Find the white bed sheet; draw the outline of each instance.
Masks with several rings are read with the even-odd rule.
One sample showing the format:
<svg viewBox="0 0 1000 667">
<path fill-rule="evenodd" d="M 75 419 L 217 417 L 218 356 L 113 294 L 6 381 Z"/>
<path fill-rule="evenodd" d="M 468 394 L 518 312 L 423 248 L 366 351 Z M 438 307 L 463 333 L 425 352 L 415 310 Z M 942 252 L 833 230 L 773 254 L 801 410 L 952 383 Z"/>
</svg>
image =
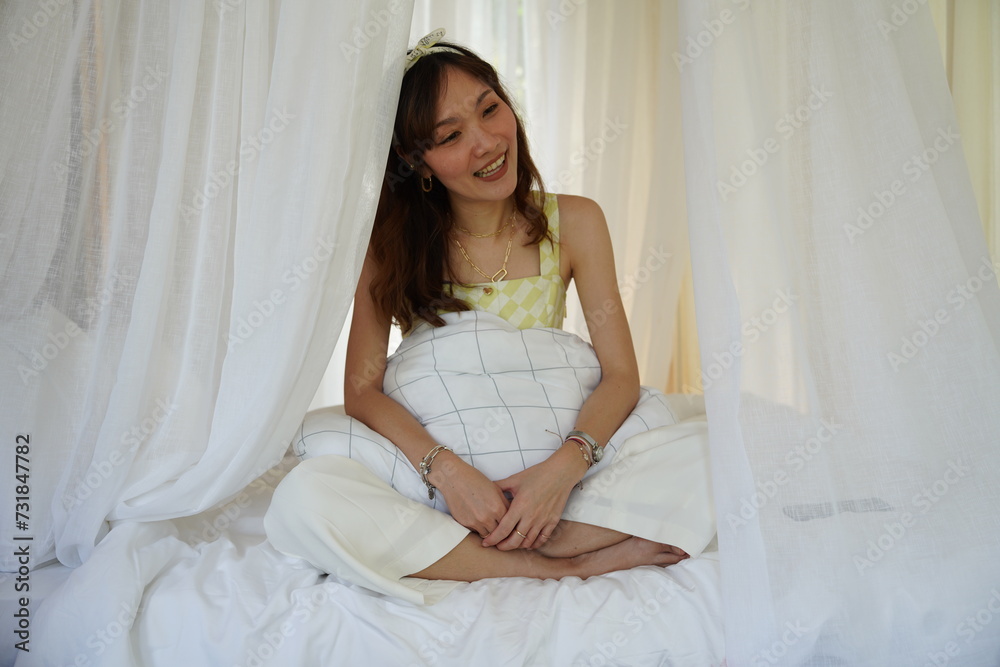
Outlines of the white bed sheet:
<svg viewBox="0 0 1000 667">
<path fill-rule="evenodd" d="M 17 655 L 17 665 L 133 665 L 198 667 L 283 665 L 391 666 L 428 665 L 614 665 L 711 667 L 724 662 L 718 555 L 715 550 L 668 568 L 646 567 L 584 580 L 540 581 L 513 577 L 462 585 L 434 606 L 414 606 L 338 582 L 300 560 L 280 555 L 263 539 L 262 518 L 275 484 L 297 459 L 287 457 L 281 473 L 266 475 L 224 506 L 198 516 L 150 524 L 116 526 L 87 563 L 69 574 L 66 583 L 49 594 L 34 615 L 31 653 Z"/>
</svg>

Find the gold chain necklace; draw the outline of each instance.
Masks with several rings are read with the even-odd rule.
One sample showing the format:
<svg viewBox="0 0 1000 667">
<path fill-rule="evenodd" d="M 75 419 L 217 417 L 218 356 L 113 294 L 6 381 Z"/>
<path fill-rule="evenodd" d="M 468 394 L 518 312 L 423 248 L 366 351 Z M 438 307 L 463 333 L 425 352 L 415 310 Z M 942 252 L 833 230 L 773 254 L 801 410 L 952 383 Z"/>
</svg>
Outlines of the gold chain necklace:
<svg viewBox="0 0 1000 667">
<path fill-rule="evenodd" d="M 473 262 L 463 246 L 457 238 L 453 239 L 467 262 L 472 266 L 472 268 L 485 278 L 488 282 L 496 283 L 504 279 L 507 274 L 507 264 L 511 250 L 516 227 L 512 226 L 511 233 L 507 245 L 503 262 L 501 268 L 491 276 L 485 272 Z M 515 218 L 512 212 L 511 221 Z"/>
<path fill-rule="evenodd" d="M 512 212 L 511 216 L 507 219 L 503 225 L 494 232 L 487 234 L 478 234 L 457 225 L 453 225 L 456 229 L 466 234 L 475 238 L 491 238 L 500 235 L 506 227 L 514 221 L 516 212 L 516 207 Z"/>
</svg>

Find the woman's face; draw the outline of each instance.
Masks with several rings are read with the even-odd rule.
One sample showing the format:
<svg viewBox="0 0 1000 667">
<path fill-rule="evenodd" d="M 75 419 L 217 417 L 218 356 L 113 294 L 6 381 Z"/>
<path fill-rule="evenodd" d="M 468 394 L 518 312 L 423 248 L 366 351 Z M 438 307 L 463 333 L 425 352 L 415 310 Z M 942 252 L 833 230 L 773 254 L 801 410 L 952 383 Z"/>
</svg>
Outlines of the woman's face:
<svg viewBox="0 0 1000 667">
<path fill-rule="evenodd" d="M 516 122 L 513 111 L 489 86 L 461 70 L 450 67 L 437 105 L 436 124 L 431 137 L 432 147 L 423 154 L 426 166 L 448 190 L 452 198 L 474 201 L 505 199 L 513 193 L 517 179 L 517 155 Z"/>
</svg>

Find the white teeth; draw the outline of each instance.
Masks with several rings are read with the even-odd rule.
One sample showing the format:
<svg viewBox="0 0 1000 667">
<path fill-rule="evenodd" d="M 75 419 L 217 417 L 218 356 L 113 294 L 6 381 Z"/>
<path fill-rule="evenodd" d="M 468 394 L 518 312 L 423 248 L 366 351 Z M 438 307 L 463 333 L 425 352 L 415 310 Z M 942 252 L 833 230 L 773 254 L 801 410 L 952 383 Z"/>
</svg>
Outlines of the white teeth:
<svg viewBox="0 0 1000 667">
<path fill-rule="evenodd" d="M 500 158 L 482 170 L 474 173 L 474 175 L 478 177 L 488 177 L 497 171 L 505 163 L 506 154 L 503 154 Z"/>
</svg>

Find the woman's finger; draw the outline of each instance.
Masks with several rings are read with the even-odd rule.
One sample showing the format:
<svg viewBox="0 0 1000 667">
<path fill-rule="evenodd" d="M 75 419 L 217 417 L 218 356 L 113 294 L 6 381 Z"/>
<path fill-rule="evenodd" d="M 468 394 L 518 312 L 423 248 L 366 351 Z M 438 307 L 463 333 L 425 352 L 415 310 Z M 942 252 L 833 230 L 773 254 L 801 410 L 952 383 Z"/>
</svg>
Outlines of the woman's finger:
<svg viewBox="0 0 1000 667">
<path fill-rule="evenodd" d="M 498 548 L 502 550 L 509 550 L 525 548 L 532 543 L 531 533 L 521 530 L 519 526 L 515 526 L 514 530 L 510 534 L 507 539 L 499 544 Z"/>
<path fill-rule="evenodd" d="M 499 548 L 503 549 L 500 545 L 503 541 L 508 539 L 513 534 L 514 528 L 519 521 L 519 517 L 513 517 L 508 510 L 498 524 L 484 540 L 483 545 L 485 547 L 497 546 Z M 507 549 L 514 548 L 508 546 Z"/>
<path fill-rule="evenodd" d="M 515 525 L 509 533 L 507 537 L 497 544 L 497 548 L 504 551 L 525 548 L 532 544 L 538 533 L 532 534 L 532 529 L 524 526 L 525 521 L 521 521 Z"/>
<path fill-rule="evenodd" d="M 514 532 L 509 536 L 508 541 L 511 543 L 510 548 L 515 549 L 523 549 L 528 547 L 534 540 L 533 530 L 525 526 L 523 530 L 521 526 L 515 528 Z"/>
<path fill-rule="evenodd" d="M 556 525 L 549 525 L 539 531 L 534 540 L 528 548 L 532 550 L 537 549 L 545 545 L 552 536 L 552 532 L 556 529 Z"/>
</svg>

